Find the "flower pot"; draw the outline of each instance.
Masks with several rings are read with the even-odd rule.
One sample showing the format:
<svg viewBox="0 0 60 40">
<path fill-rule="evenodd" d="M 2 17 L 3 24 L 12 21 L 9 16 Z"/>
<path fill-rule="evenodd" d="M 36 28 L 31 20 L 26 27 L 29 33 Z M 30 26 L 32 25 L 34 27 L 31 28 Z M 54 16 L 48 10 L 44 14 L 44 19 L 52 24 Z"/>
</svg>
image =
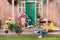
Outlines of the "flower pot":
<svg viewBox="0 0 60 40">
<path fill-rule="evenodd" d="M 16 34 L 19 34 L 19 32 L 16 32 Z"/>
<path fill-rule="evenodd" d="M 27 21 L 24 26 L 27 27 Z"/>
<path fill-rule="evenodd" d="M 10 31 L 14 30 L 12 29 L 14 28 L 9 28 Z"/>
<path fill-rule="evenodd" d="M 8 30 L 5 30 L 5 33 L 8 33 Z"/>
</svg>

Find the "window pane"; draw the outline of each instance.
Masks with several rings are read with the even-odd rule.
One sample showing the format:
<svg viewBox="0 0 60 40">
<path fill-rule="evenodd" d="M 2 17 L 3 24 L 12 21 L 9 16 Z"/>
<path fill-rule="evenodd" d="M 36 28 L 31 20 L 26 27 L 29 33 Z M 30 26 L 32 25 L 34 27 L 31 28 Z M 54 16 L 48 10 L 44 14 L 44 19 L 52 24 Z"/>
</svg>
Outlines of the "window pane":
<svg viewBox="0 0 60 40">
<path fill-rule="evenodd" d="M 36 8 L 36 12 L 38 15 L 38 8 Z"/>
<path fill-rule="evenodd" d="M 21 8 L 19 8 L 19 14 L 21 12 Z"/>
<path fill-rule="evenodd" d="M 37 2 L 36 5 L 37 8 L 39 6 Z"/>
<path fill-rule="evenodd" d="M 22 3 L 21 6 L 24 7 L 24 3 Z"/>
<path fill-rule="evenodd" d="M 19 7 L 21 7 L 21 3 L 19 3 Z"/>
</svg>

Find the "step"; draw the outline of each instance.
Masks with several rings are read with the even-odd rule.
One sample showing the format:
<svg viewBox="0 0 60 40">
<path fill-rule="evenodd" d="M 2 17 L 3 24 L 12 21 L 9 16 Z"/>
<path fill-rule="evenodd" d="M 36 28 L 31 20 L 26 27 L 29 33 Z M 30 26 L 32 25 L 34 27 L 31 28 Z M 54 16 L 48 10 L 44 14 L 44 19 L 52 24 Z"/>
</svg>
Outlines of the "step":
<svg viewBox="0 0 60 40">
<path fill-rule="evenodd" d="M 35 28 L 26 28 L 28 29 L 24 29 L 22 33 L 19 34 L 22 35 L 38 35 L 38 34 L 33 32 L 36 30 L 37 31 L 39 29 Z M 18 35 L 14 32 L 8 31 L 10 32 L 6 33 L 5 34 L 4 30 L 0 30 L 0 35 L 12 36 Z M 58 28 L 52 32 L 48 32 L 47 36 L 48 35 L 56 35 L 60 36 L 60 29 L 58 30 L 57 31 Z"/>
<path fill-rule="evenodd" d="M 16 35 L 16 33 L 9 30 L 8 29 L 8 33 L 5 33 L 5 30 L 0 30 L 0 36 L 12 36 Z"/>
</svg>

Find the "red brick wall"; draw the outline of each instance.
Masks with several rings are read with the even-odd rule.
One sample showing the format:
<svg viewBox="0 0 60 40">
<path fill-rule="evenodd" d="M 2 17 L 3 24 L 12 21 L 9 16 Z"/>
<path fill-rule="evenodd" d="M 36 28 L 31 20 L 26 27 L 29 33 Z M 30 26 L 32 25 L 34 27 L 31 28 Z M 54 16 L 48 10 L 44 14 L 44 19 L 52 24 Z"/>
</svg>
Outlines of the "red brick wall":
<svg viewBox="0 0 60 40">
<path fill-rule="evenodd" d="M 49 3 L 49 12 L 48 12 L 48 19 L 54 22 L 57 23 L 57 26 L 60 26 L 60 13 L 59 12 L 60 10 L 59 10 L 60 8 L 59 5 L 58 5 L 59 3 L 57 2 L 57 0 L 54 0 L 54 1 Z M 44 6 L 44 16 L 46 18 L 46 5 Z M 55 1 L 55 2 L 54 2 Z M 55 7 L 55 8 L 54 8 Z"/>
<path fill-rule="evenodd" d="M 2 16 L 2 23 L 4 24 L 6 20 L 10 17 L 12 17 L 12 5 L 10 4 L 9 3 L 7 0 L 0 0 L 0 13 Z M 17 7 L 16 5 L 14 10 L 16 11 L 14 11 L 15 13 L 16 18 L 15 16 L 16 20 L 18 15 L 17 12 L 18 14 L 17 10 Z"/>
<path fill-rule="evenodd" d="M 12 5 L 11 4 L 9 4 L 9 2 L 7 0 L 0 0 L 0 13 L 2 15 L 2 18 L 1 19 L 2 19 L 2 22 L 4 24 L 6 19 L 7 20 L 9 17 L 12 17 Z M 49 20 L 56 22 L 58 24 L 59 23 L 59 19 L 58 18 L 59 17 L 59 11 L 58 10 L 59 8 L 58 8 L 57 2 L 55 3 L 56 4 L 55 6 L 57 7 L 54 9 L 54 2 L 55 0 L 49 4 L 49 14 L 48 14 Z M 19 20 L 18 20 L 18 10 L 17 10 L 17 6 L 15 6 L 14 11 L 15 12 L 15 21 L 19 22 Z M 44 16 L 46 18 L 46 5 L 44 6 Z M 55 12 L 54 12 L 55 9 Z M 56 0 L 57 1 L 57 0 Z"/>
</svg>

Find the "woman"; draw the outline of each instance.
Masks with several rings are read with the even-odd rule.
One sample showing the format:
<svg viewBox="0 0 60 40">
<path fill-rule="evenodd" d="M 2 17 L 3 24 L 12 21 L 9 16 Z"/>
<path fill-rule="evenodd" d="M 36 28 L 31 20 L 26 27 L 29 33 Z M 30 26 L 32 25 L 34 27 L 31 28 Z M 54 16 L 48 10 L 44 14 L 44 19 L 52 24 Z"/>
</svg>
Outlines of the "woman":
<svg viewBox="0 0 60 40">
<path fill-rule="evenodd" d="M 27 17 L 24 11 L 23 15 L 22 13 L 20 17 L 21 17 L 21 25 L 24 26 L 26 22 L 27 21 L 25 21 Z"/>
</svg>

